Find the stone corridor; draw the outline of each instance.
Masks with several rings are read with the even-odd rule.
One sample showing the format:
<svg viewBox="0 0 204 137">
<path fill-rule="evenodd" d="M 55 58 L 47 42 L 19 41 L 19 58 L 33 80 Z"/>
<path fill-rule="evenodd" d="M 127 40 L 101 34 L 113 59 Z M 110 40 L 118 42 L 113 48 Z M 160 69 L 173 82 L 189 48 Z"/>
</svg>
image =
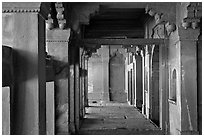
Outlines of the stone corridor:
<svg viewBox="0 0 204 137">
<path fill-rule="evenodd" d="M 162 134 L 162 131 L 153 123 L 148 119 L 145 118 L 138 109 L 135 108 L 127 103 L 123 103 L 107 102 L 100 101 L 98 102 L 89 102 L 89 107 L 86 108 L 86 112 L 84 120 L 79 131 L 79 134 L 84 135 L 149 135 L 155 135 Z"/>
<path fill-rule="evenodd" d="M 73 135 L 77 134 L 88 135 L 124 135 L 137 134 L 194 135 L 202 134 L 202 2 L 102 2 L 2 2 L 2 130 L 2 135 Z"/>
</svg>

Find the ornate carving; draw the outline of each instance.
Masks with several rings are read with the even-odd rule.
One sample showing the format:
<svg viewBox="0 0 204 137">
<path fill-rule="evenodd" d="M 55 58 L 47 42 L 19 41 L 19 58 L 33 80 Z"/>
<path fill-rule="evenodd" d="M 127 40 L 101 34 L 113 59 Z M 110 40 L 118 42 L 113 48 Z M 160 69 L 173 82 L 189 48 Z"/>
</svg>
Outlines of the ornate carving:
<svg viewBox="0 0 204 137">
<path fill-rule="evenodd" d="M 136 54 L 136 47 L 134 46 L 129 47 L 127 48 L 127 52 L 132 52 L 130 53 Z"/>
<path fill-rule="evenodd" d="M 35 12 L 40 12 L 40 8 L 28 8 L 26 9 L 18 7 L 20 8 L 16 9 L 4 8 L 2 10 L 2 13 L 22 13 Z"/>
<path fill-rule="evenodd" d="M 66 20 L 64 18 L 64 13 L 63 15 L 64 8 L 62 4 L 62 2 L 57 2 L 56 1 L 55 6 L 57 12 L 57 16 L 59 27 L 60 29 L 64 29 L 65 28 Z"/>
<path fill-rule="evenodd" d="M 141 57 L 144 57 L 145 55 L 145 50 L 143 46 L 141 49 L 140 47 L 140 53 Z"/>
<path fill-rule="evenodd" d="M 42 15 L 42 17 L 47 17 L 47 15 L 49 12 L 50 2 L 31 2 L 33 3 L 29 2 L 17 2 L 14 4 L 9 3 L 11 2 L 3 2 L 2 5 L 2 13 L 38 13 Z"/>
<path fill-rule="evenodd" d="M 49 12 L 48 16 L 48 20 L 46 20 L 46 29 L 50 30 L 50 28 L 51 30 L 54 26 L 53 22 L 54 24 L 52 17 L 51 19 L 51 14 Z"/>
<path fill-rule="evenodd" d="M 176 27 L 175 22 L 174 24 L 171 20 L 170 22 L 167 18 L 167 15 L 163 15 L 165 14 L 156 10 L 158 10 L 160 9 L 155 10 L 155 8 L 154 10 L 151 6 L 150 8 L 149 5 L 147 5 L 145 11 L 146 9 L 146 14 L 147 12 L 150 16 L 154 16 L 155 21 L 156 25 L 153 27 L 153 31 L 152 38 L 165 38 L 165 37 L 170 35 L 171 33 L 172 32 L 176 30 Z"/>
<path fill-rule="evenodd" d="M 192 28 L 194 29 L 199 28 L 200 22 L 200 20 L 202 16 L 202 4 L 201 6 L 200 2 L 190 2 L 190 3 L 187 7 L 187 17 L 183 19 L 182 26 L 183 28 L 184 26 L 184 29 Z"/>
<path fill-rule="evenodd" d="M 168 22 L 165 24 L 165 25 L 168 37 L 172 32 L 174 32 L 176 30 L 176 26 L 173 22 L 172 24 Z"/>
</svg>

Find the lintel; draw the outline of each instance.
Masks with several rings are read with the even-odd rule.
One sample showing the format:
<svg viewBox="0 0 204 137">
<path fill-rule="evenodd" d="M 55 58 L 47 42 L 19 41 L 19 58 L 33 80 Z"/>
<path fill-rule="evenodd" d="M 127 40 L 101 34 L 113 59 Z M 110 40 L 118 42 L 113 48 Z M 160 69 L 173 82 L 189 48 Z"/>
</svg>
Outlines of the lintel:
<svg viewBox="0 0 204 137">
<path fill-rule="evenodd" d="M 165 42 L 163 41 L 166 39 L 82 39 L 81 41 L 82 43 L 80 44 L 83 44 L 86 48 L 86 46 L 89 47 L 95 47 L 97 45 L 103 45 L 116 46 L 120 45 L 131 46 L 137 46 L 152 45 L 158 45 Z"/>
</svg>

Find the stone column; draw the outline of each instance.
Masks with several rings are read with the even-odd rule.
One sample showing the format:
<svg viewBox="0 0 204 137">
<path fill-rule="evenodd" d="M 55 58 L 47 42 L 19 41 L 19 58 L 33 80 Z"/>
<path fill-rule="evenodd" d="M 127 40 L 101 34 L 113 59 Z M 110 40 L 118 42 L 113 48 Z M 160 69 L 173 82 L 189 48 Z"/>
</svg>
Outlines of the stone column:
<svg viewBox="0 0 204 137">
<path fill-rule="evenodd" d="M 68 99 L 69 101 L 68 92 L 69 87 L 68 84 L 68 70 L 69 66 L 68 59 L 68 45 L 70 33 L 70 29 L 66 29 L 62 30 L 58 28 L 54 28 L 56 29 L 48 30 L 46 32 L 46 43 L 48 55 L 52 56 L 53 61 L 54 59 L 53 66 L 54 64 L 55 78 L 54 77 L 55 85 L 55 97 L 56 117 L 56 134 L 68 134 Z"/>
<path fill-rule="evenodd" d="M 133 68 L 134 66 L 134 80 L 135 78 L 134 87 L 135 87 L 134 94 L 134 106 L 137 107 L 136 103 L 137 104 L 136 102 L 137 98 L 137 63 L 136 56 L 137 56 L 135 53 L 133 60 L 134 64 Z"/>
<path fill-rule="evenodd" d="M 143 101 L 143 97 L 142 92 L 143 94 L 142 89 L 143 89 L 142 86 L 142 57 L 139 55 L 135 55 L 136 63 L 136 107 L 140 109 L 142 108 Z"/>
<path fill-rule="evenodd" d="M 196 46 L 199 33 L 200 35 L 200 30 L 198 29 L 187 29 L 181 28 L 179 27 L 177 32 L 173 34 L 170 38 L 169 59 L 170 63 L 169 70 L 170 71 L 169 80 L 170 85 L 169 86 L 169 93 L 171 94 L 173 90 L 172 86 L 175 86 L 176 92 L 176 100 L 172 101 L 173 100 L 169 99 L 169 106 L 170 128 L 170 134 L 198 134 L 198 129 L 197 125 L 198 121 L 197 102 L 197 48 Z M 172 84 L 173 78 L 172 78 L 174 73 L 172 72 L 175 72 L 176 86 Z M 172 119 L 175 118 L 176 116 L 176 119 Z"/>
<path fill-rule="evenodd" d="M 145 79 L 144 83 L 145 87 L 145 104 L 146 106 L 145 110 L 146 108 L 145 112 L 146 111 L 145 115 L 146 113 L 147 118 L 150 118 L 151 114 L 150 115 L 151 109 L 151 55 L 150 48 L 147 44 L 145 50 L 145 69 L 144 67 L 145 71 Z"/>
<path fill-rule="evenodd" d="M 69 91 L 68 89 L 69 93 L 69 129 L 70 133 L 74 133 L 75 131 L 75 120 L 74 120 L 75 115 L 74 104 L 75 106 L 74 91 L 74 63 L 73 58 L 74 56 L 73 51 L 70 47 L 69 50 L 69 56 L 70 54 L 69 58 L 73 57 L 72 58 L 71 60 L 70 58 L 69 75 Z"/>
<path fill-rule="evenodd" d="M 86 71 L 85 76 L 85 80 L 84 81 L 85 83 L 84 96 L 85 107 L 89 106 L 88 105 L 88 57 L 85 57 L 85 73 Z"/>
<path fill-rule="evenodd" d="M 84 102 L 84 49 L 80 48 L 80 119 L 83 118 L 83 114 Z"/>
<path fill-rule="evenodd" d="M 192 92 L 197 90 L 197 43 L 198 35 L 200 34 L 200 30 L 199 29 L 193 30 L 189 29 L 191 30 L 181 30 L 180 35 L 181 56 L 181 73 L 182 71 L 181 78 L 182 82 L 181 83 L 181 110 L 181 122 L 182 127 L 181 130 L 181 134 L 198 134 L 198 129 L 197 125 L 198 121 L 197 116 L 198 116 L 197 107 L 197 92 Z M 190 36 L 187 39 L 186 36 Z"/>
<path fill-rule="evenodd" d="M 102 67 L 103 67 L 102 71 L 102 75 L 103 79 L 102 77 L 103 83 L 103 101 L 110 101 L 109 94 L 109 46 L 101 46 L 102 54 L 101 52 L 102 60 Z"/>
<path fill-rule="evenodd" d="M 145 64 L 144 66 L 145 62 L 145 57 L 144 50 L 141 50 L 142 64 L 142 91 L 143 99 L 142 110 L 142 114 L 146 115 L 144 114 L 146 114 L 145 107 L 146 109 L 146 104 L 145 101 L 146 103 L 145 92 L 145 82 L 144 84 L 145 80 Z"/>
<path fill-rule="evenodd" d="M 169 84 L 168 75 L 169 71 L 168 70 L 168 41 L 165 41 L 165 43 L 159 45 L 159 98 L 160 102 L 159 106 L 160 112 L 159 110 L 160 120 L 159 118 L 160 124 L 160 128 L 167 134 L 168 134 L 169 124 L 169 120 L 168 116 L 169 112 L 168 103 L 169 90 L 168 85 Z"/>
<path fill-rule="evenodd" d="M 135 74 L 136 67 L 135 69 L 136 62 L 134 58 L 135 58 L 135 57 L 134 53 L 132 57 L 133 58 L 132 67 L 133 65 L 132 72 L 132 103 L 133 107 L 135 104 L 136 96 L 135 91 L 136 93 L 136 85 L 135 87 L 136 83 L 136 78 L 135 80 L 136 76 L 135 78 L 136 72 Z"/>
<path fill-rule="evenodd" d="M 75 112 L 74 117 L 75 115 L 75 127 L 76 131 L 74 132 L 78 132 L 80 124 L 79 126 L 79 124 L 80 120 L 79 122 L 80 118 L 80 82 L 79 78 L 80 80 L 79 73 L 79 64 L 80 66 L 79 61 L 80 63 L 79 56 L 80 56 L 79 51 L 79 47 L 76 47 L 79 45 L 76 45 L 75 50 L 74 54 L 75 52 L 74 60 L 75 58 L 74 71 L 74 90 L 75 104 L 74 108 Z"/>
<path fill-rule="evenodd" d="M 83 105 L 82 112 L 83 110 L 82 115 L 83 113 L 82 118 L 83 119 L 85 115 L 85 109 L 86 105 L 85 103 L 86 97 L 85 99 L 86 85 L 86 76 L 87 72 L 86 65 L 86 59 L 84 54 L 83 59 L 83 88 L 82 86 L 83 90 L 83 94 L 82 92 L 83 95 L 82 102 Z"/>
<path fill-rule="evenodd" d="M 15 113 L 14 118 L 12 125 L 12 129 L 11 134 L 46 134 L 46 111 L 45 107 L 46 103 L 45 88 L 46 79 L 45 68 L 45 21 L 46 7 L 49 7 L 49 3 L 44 3 L 2 3 L 3 11 L 2 21 L 3 23 L 2 37 L 4 45 L 8 45 L 13 48 L 15 52 L 14 52 L 13 56 L 14 60 L 14 94 L 14 108 L 13 113 Z"/>
<path fill-rule="evenodd" d="M 129 53 L 126 53 L 125 60 L 125 92 L 128 96 L 128 58 L 127 54 Z M 128 102 L 128 97 L 127 100 Z"/>
</svg>

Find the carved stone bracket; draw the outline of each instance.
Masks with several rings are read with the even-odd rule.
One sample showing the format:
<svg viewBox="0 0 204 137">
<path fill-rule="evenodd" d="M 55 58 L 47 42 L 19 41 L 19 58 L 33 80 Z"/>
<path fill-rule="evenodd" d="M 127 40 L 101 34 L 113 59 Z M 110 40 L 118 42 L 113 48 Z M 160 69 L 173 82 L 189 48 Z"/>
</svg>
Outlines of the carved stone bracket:
<svg viewBox="0 0 204 137">
<path fill-rule="evenodd" d="M 48 19 L 46 21 L 46 29 L 49 30 L 53 28 L 54 26 L 54 22 L 52 18 L 50 12 L 48 15 Z"/>
<path fill-rule="evenodd" d="M 145 57 L 145 48 L 143 47 L 141 48 L 140 49 L 140 53 L 141 57 Z"/>
<path fill-rule="evenodd" d="M 129 52 L 133 54 L 136 54 L 136 47 L 134 46 L 132 47 L 127 47 L 127 52 Z"/>
<path fill-rule="evenodd" d="M 71 10 L 71 14 L 74 16 L 71 16 L 70 21 L 71 27 L 73 30 L 74 31 L 78 32 L 80 27 L 78 27 L 82 24 L 89 24 L 90 18 L 96 14 L 99 10 L 99 4 L 97 3 L 91 3 L 89 4 L 84 5 L 82 4 L 73 4 L 73 9 Z"/>
<path fill-rule="evenodd" d="M 188 6 L 187 7 L 187 17 L 184 18 L 182 23 L 182 27 L 184 27 L 186 29 L 191 28 L 195 29 L 199 28 L 200 22 L 200 20 L 202 16 L 202 3 L 200 2 L 190 2 Z"/>
<path fill-rule="evenodd" d="M 64 10 L 62 2 L 57 2 L 56 1 L 55 6 L 57 12 L 57 16 L 59 27 L 60 29 L 64 29 L 66 22 L 65 18 L 64 20 L 64 16 L 63 12 Z"/>
<path fill-rule="evenodd" d="M 63 15 L 64 8 L 62 2 L 56 2 L 54 8 L 52 7 L 50 7 L 50 13 L 48 15 L 48 20 L 46 20 L 46 27 L 49 31 L 50 30 L 54 28 L 54 22 L 51 16 L 51 15 L 55 9 L 57 13 L 56 17 L 59 28 L 63 30 L 64 29 L 66 24 L 66 20 L 64 18 L 64 13 Z"/>
<path fill-rule="evenodd" d="M 161 12 L 158 5 L 156 6 L 150 5 L 152 6 L 148 5 L 147 5 L 145 9 L 146 13 L 149 14 L 149 15 L 154 17 L 156 25 L 155 26 L 153 29 L 152 39 L 153 38 L 164 38 L 170 35 L 170 33 L 176 30 L 176 27 L 175 22 L 172 21 L 172 19 L 169 19 L 167 13 L 163 13 L 163 9 Z M 155 34 L 153 33 L 156 33 L 157 36 L 156 37 L 154 36 Z"/>
<path fill-rule="evenodd" d="M 85 45 L 81 43 L 82 44 L 79 44 L 84 46 L 80 46 L 84 48 L 85 54 L 85 58 L 89 58 L 94 54 L 92 53 L 97 53 L 97 50 L 101 48 L 101 45 L 97 44 L 99 45 L 95 44 L 88 44 L 86 43 Z"/>
<path fill-rule="evenodd" d="M 147 45 L 144 47 L 145 53 L 145 55 L 152 55 L 153 51 L 154 45 Z"/>
</svg>

